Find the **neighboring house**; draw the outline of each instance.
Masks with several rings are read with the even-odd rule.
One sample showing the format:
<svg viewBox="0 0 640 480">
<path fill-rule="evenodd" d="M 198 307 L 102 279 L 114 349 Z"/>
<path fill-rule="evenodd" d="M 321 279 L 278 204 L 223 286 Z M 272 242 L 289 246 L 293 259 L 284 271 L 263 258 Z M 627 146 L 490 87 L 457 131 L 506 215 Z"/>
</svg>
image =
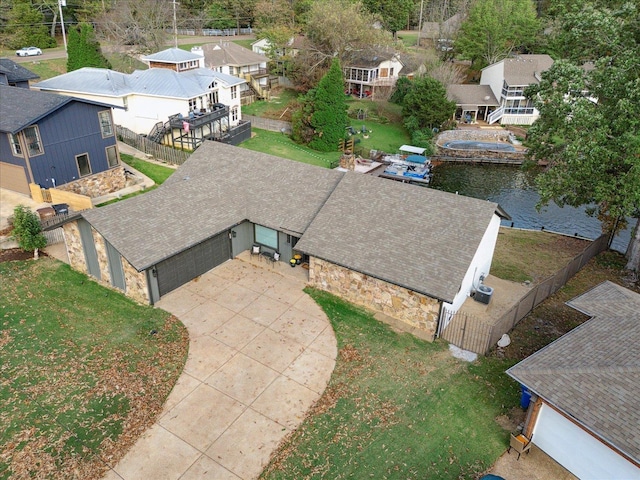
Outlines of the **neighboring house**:
<svg viewBox="0 0 640 480">
<path fill-rule="evenodd" d="M 295 56 L 300 50 L 304 48 L 305 38 L 303 35 L 297 35 L 290 38 L 285 47 L 276 49 L 275 54 L 276 57 Z M 272 47 L 271 48 L 271 43 L 266 37 L 252 42 L 252 51 L 258 54 L 268 56 Z"/>
<path fill-rule="evenodd" d="M 569 302 L 569 306 L 594 317 L 508 370 L 509 375 L 528 388 L 532 395 L 524 433 L 542 450 L 580 479 L 601 479 L 616 480 L 640 478 L 640 331 L 640 294 L 607 281 Z"/>
<path fill-rule="evenodd" d="M 390 181 L 372 176 L 321 168 L 215 142 L 206 142 L 161 186 L 152 192 L 78 215 L 63 226 L 71 265 L 117 288 L 138 301 L 153 304 L 169 292 L 257 244 L 267 251 L 279 251 L 281 261 L 288 262 L 294 254 L 301 254 L 308 265 L 310 284 L 399 319 L 433 340 L 443 303 L 460 306 L 481 274 L 488 274 L 500 223 L 499 208 L 495 203 Z M 107 272 L 119 272 L 115 281 Z"/>
<path fill-rule="evenodd" d="M 349 62 L 343 69 L 346 87 L 347 92 L 360 98 L 374 98 L 379 91 L 383 90 L 386 95 L 390 94 L 398 78 L 399 74 L 403 67 L 403 64 L 396 53 L 391 51 L 379 52 Z"/>
<path fill-rule="evenodd" d="M 7 58 L 0 58 L 0 85 L 15 86 L 15 87 L 28 88 L 30 87 L 30 81 L 40 78 L 39 76 L 27 69 Z"/>
<path fill-rule="evenodd" d="M 157 142 L 183 146 L 192 149 L 196 147 L 205 135 L 217 136 L 241 123 L 240 89 L 245 80 L 205 68 L 197 67 L 178 72 L 171 68 L 153 68 L 126 74 L 106 69 L 85 67 L 81 69 L 40 82 L 34 87 L 47 91 L 108 103 L 122 109 L 114 112 L 114 122 L 139 134 L 146 134 Z M 193 112 L 199 113 L 195 119 Z M 188 127 L 183 129 L 183 123 Z"/>
<path fill-rule="evenodd" d="M 234 76 L 245 79 L 248 82 L 242 86 L 242 93 L 247 92 L 254 92 L 259 98 L 267 98 L 269 87 L 269 75 L 267 69 L 267 65 L 268 59 L 263 55 L 261 55 L 230 41 L 221 41 L 220 43 L 214 44 L 206 44 L 199 47 L 193 47 L 190 52 L 203 56 L 206 67 L 218 72 Z"/>
<path fill-rule="evenodd" d="M 441 22 L 429 21 L 423 23 L 421 34 L 421 38 L 429 40 L 436 46 L 441 46 L 446 45 L 446 41 L 450 41 L 455 38 L 462 23 L 462 17 L 460 14 L 456 14 Z"/>
<path fill-rule="evenodd" d="M 177 48 L 171 48 L 141 58 L 141 60 L 151 68 L 165 68 L 180 72 L 206 67 L 203 56 Z"/>
<path fill-rule="evenodd" d="M 530 85 L 539 83 L 541 79 L 541 74 L 553 65 L 553 60 L 548 54 L 517 55 L 485 67 L 481 72 L 480 85 L 484 90 L 472 85 L 449 85 L 447 89 L 452 100 L 456 101 L 457 107 L 457 115 L 465 122 L 468 114 L 474 122 L 480 120 L 492 124 L 498 122 L 502 124 L 521 125 L 531 125 L 539 117 L 539 111 L 534 108 L 533 101 L 526 98 L 523 91 Z M 495 105 L 497 100 L 497 109 Z"/>
<path fill-rule="evenodd" d="M 120 163 L 111 106 L 97 102 L 14 87 L 0 86 L 0 187 L 30 195 L 29 183 L 37 184 L 45 188 L 56 187 L 91 196 L 99 196 L 124 186 L 126 180 Z"/>
</svg>

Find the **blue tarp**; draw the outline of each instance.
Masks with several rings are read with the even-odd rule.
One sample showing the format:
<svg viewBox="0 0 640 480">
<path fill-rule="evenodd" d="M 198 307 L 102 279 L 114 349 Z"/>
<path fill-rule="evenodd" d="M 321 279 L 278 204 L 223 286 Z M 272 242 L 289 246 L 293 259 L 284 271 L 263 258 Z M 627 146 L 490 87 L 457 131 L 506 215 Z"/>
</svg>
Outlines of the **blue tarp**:
<svg viewBox="0 0 640 480">
<path fill-rule="evenodd" d="M 423 164 L 426 163 L 427 159 L 425 156 L 419 155 L 408 155 L 405 160 L 408 162 Z"/>
</svg>

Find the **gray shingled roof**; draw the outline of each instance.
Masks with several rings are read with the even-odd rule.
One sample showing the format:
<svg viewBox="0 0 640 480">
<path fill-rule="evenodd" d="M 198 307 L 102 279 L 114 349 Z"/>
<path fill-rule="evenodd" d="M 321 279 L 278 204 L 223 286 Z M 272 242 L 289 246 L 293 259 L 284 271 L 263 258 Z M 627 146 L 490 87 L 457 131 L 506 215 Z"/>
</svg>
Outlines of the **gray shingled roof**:
<svg viewBox="0 0 640 480">
<path fill-rule="evenodd" d="M 449 99 L 456 102 L 457 105 L 465 107 L 468 106 L 477 106 L 481 105 L 496 106 L 500 105 L 492 91 L 489 85 L 452 84 L 447 86 L 447 94 Z"/>
<path fill-rule="evenodd" d="M 37 83 L 35 87 L 44 90 L 52 90 L 73 93 L 89 93 L 107 96 L 120 97 L 132 94 L 141 94 L 153 96 L 188 99 L 201 95 L 204 91 L 208 91 L 210 84 L 215 81 L 231 86 L 245 83 L 245 80 L 204 68 L 193 69 L 179 73 L 169 69 L 161 68 L 154 68 L 136 71 L 131 74 L 125 74 L 106 69 L 87 67 Z"/>
<path fill-rule="evenodd" d="M 141 196 L 98 209 L 83 212 L 83 216 L 138 270 L 142 270 L 233 226 L 247 219 L 255 223 L 296 234 L 303 233 L 342 176 L 340 172 L 324 169 L 216 142 L 205 142 L 160 188 Z"/>
<path fill-rule="evenodd" d="M 535 84 L 539 83 L 541 74 L 553 65 L 553 60 L 549 55 L 543 54 L 532 54 L 528 55 L 518 55 L 504 60 L 504 78 L 508 85 L 513 86 L 519 86 Z"/>
<path fill-rule="evenodd" d="M 635 460 L 640 462 L 640 353 L 640 294 L 607 281 L 567 303 L 574 308 L 594 317 L 508 370 L 509 375 L 586 428 L 593 434 Z"/>
<path fill-rule="evenodd" d="M 171 48 L 146 56 L 142 57 L 142 60 L 148 61 L 172 63 L 177 63 L 200 59 L 202 57 L 200 55 L 184 50 L 176 48 Z"/>
<path fill-rule="evenodd" d="M 15 133 L 30 125 L 69 102 L 72 101 L 72 98 L 53 94 L 29 90 L 30 89 L 0 85 L 0 132 Z"/>
<path fill-rule="evenodd" d="M 304 252 L 410 289 L 450 302 L 459 290 L 463 278 L 498 204 L 350 172 L 346 173 L 313 166 L 215 142 L 205 142 L 161 187 L 147 194 L 82 214 L 136 269 L 142 270 L 246 220 L 302 237 L 295 248 Z"/>
<path fill-rule="evenodd" d="M 366 274 L 448 302 L 453 301 L 482 238 L 498 206 L 494 203 L 417 186 L 408 185 L 376 177 L 348 172 L 295 247 L 301 251 Z"/>
<path fill-rule="evenodd" d="M 40 78 L 38 75 L 32 72 L 26 68 L 7 58 L 0 58 L 0 74 L 4 74 L 7 78 L 10 83 L 32 80 Z"/>
<path fill-rule="evenodd" d="M 236 66 L 238 67 L 252 65 L 257 65 L 268 62 L 268 58 L 262 55 L 258 54 L 235 43 L 228 41 L 224 41 L 216 44 L 206 44 L 201 47 L 204 54 L 206 65 L 211 68 L 222 66 Z"/>
</svg>

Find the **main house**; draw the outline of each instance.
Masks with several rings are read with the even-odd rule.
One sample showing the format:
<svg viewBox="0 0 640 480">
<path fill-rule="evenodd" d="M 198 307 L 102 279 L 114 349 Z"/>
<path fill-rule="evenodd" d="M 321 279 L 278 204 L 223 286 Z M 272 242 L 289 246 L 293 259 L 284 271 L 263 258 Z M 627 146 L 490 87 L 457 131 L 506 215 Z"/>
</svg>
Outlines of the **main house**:
<svg viewBox="0 0 640 480">
<path fill-rule="evenodd" d="M 29 184 L 36 184 L 45 188 L 55 187 L 90 196 L 99 196 L 124 186 L 126 179 L 120 163 L 111 106 L 98 102 L 20 88 L 0 85 L 0 187 L 30 195 Z"/>
<path fill-rule="evenodd" d="M 174 289 L 257 244 L 264 250 L 279 253 L 282 260 L 286 261 L 300 253 L 309 267 L 309 282 L 313 285 L 396 318 L 434 338 L 442 306 L 459 309 L 480 276 L 488 274 L 500 225 L 499 208 L 495 203 L 398 183 L 367 175 L 325 169 L 215 142 L 205 142 L 164 184 L 154 191 L 101 208 L 83 212 L 63 225 L 71 266 L 123 291 L 138 301 L 152 304 Z"/>
<path fill-rule="evenodd" d="M 524 433 L 535 444 L 578 478 L 620 480 L 640 478 L 640 352 L 640 294 L 607 281 L 567 303 L 572 307 L 594 317 L 508 370 L 509 375 L 528 388 L 532 395 Z"/>
<path fill-rule="evenodd" d="M 157 57 L 153 68 L 126 74 L 107 69 L 87 67 L 40 82 L 34 86 L 42 90 L 110 104 L 121 108 L 114 112 L 114 122 L 139 134 L 147 135 L 155 141 L 193 149 L 207 136 L 216 138 L 241 123 L 240 89 L 246 80 L 197 66 L 197 62 L 191 65 L 188 59 L 170 60 L 161 68 L 156 65 L 160 63 Z M 202 58 L 188 52 L 183 52 L 192 57 Z"/>
<path fill-rule="evenodd" d="M 481 74 L 480 85 L 449 85 L 447 89 L 449 98 L 457 103 L 456 118 L 462 121 L 467 122 L 485 121 L 490 124 L 496 123 L 518 125 L 531 125 L 539 116 L 539 111 L 534 108 L 533 102 L 525 97 L 524 92 L 527 86 L 540 83 L 542 73 L 550 68 L 553 64 L 553 59 L 547 54 L 532 54 L 530 55 L 518 55 L 507 58 L 484 68 Z"/>
</svg>

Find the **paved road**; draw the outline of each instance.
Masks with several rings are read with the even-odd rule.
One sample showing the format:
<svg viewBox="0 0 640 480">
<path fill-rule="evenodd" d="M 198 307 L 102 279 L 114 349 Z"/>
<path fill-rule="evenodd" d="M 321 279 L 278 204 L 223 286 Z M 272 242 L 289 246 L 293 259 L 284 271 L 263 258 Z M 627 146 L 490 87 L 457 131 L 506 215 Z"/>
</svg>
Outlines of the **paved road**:
<svg viewBox="0 0 640 480">
<path fill-rule="evenodd" d="M 224 37 L 218 36 L 196 36 L 182 37 L 177 40 L 179 45 L 198 43 L 217 43 L 220 39 L 231 40 L 240 40 L 255 39 L 255 35 L 239 35 L 237 36 Z M 56 47 L 58 48 L 47 49 L 43 50 L 43 54 L 40 56 L 24 57 L 13 56 L 11 59 L 17 63 L 26 63 L 50 60 L 66 57 L 66 53 L 63 47 Z M 166 43 L 167 47 L 171 47 L 175 44 L 172 39 Z M 108 46 L 105 45 L 104 49 L 108 51 Z"/>
</svg>

